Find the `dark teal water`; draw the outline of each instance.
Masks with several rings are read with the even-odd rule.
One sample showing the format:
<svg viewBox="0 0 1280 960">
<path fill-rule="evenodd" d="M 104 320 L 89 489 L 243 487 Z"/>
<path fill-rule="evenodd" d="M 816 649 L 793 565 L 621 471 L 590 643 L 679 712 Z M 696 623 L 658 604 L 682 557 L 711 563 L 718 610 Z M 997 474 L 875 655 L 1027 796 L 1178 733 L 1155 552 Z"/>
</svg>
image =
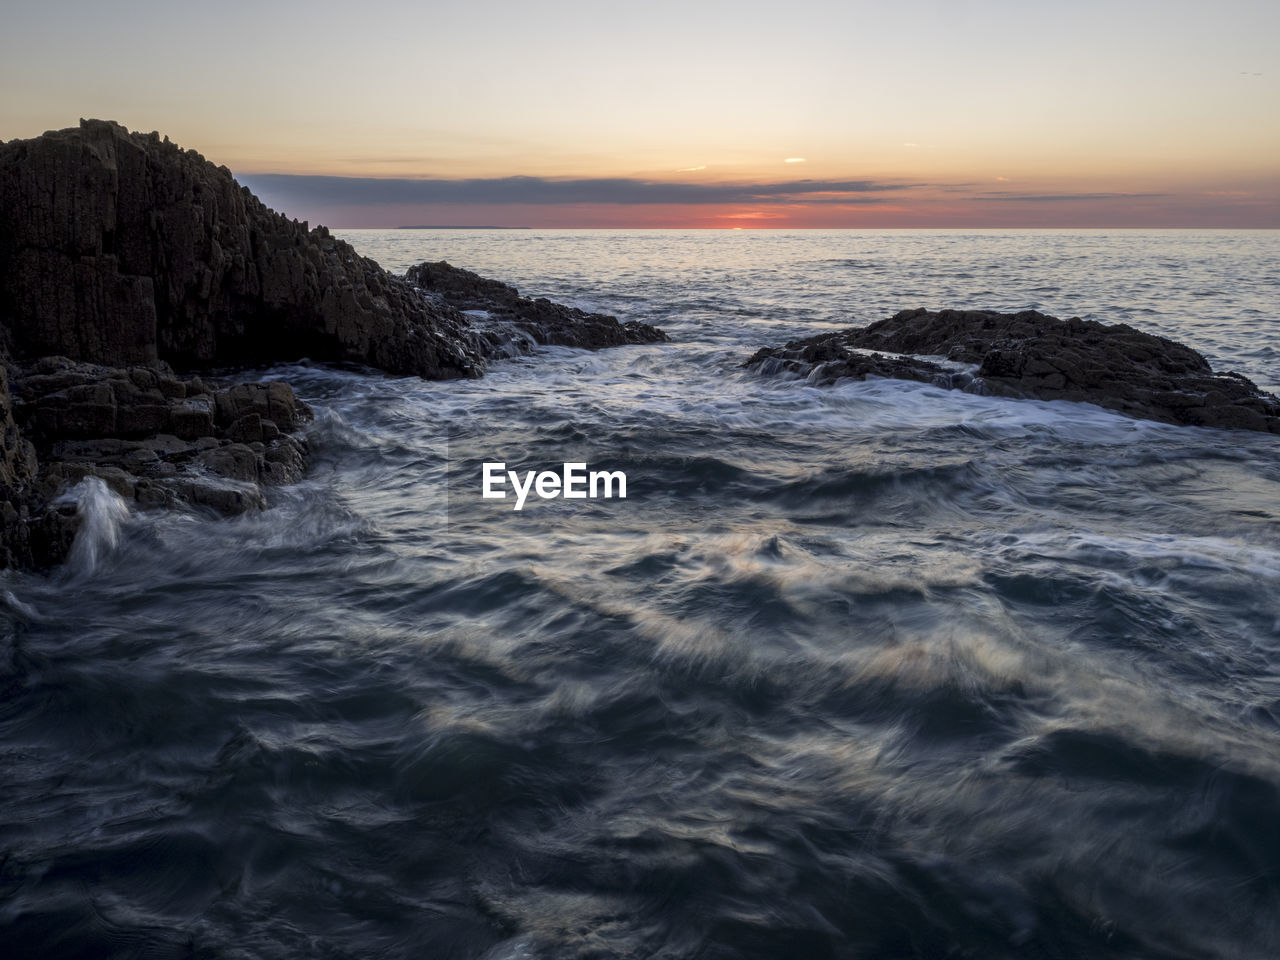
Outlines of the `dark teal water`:
<svg viewBox="0 0 1280 960">
<path fill-rule="evenodd" d="M 1090 406 L 977 397 L 888 380 L 823 388 L 747 375 L 737 365 L 758 346 L 915 307 L 1027 308 L 1126 322 L 1185 341 L 1263 384 L 1280 384 L 1280 238 L 1273 233 L 623 233 L 354 231 L 348 239 L 392 269 L 441 257 L 540 294 L 664 326 L 676 342 L 592 354 L 560 349 L 495 365 L 483 381 L 437 384 L 300 365 L 275 369 L 316 406 L 311 473 L 260 515 L 224 521 L 193 514 L 128 514 L 104 492 L 81 494 L 92 531 L 67 569 L 48 577 L 4 574 L 0 684 L 0 951 L 4 957 L 912 958 L 1270 958 L 1280 954 L 1280 438 L 1135 422 Z M 478 496 L 481 461 L 542 468 L 571 459 L 628 473 L 627 500 L 531 501 L 520 513 Z"/>
</svg>

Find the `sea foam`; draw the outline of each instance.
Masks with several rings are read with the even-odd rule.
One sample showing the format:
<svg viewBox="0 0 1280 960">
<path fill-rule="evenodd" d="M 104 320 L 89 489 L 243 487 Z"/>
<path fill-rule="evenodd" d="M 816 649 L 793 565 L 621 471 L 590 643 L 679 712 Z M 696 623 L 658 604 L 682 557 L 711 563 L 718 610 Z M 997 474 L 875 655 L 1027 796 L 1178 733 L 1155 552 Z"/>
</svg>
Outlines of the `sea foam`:
<svg viewBox="0 0 1280 960">
<path fill-rule="evenodd" d="M 91 576 L 106 556 L 116 549 L 120 541 L 122 528 L 129 515 L 129 509 L 124 500 L 97 477 L 86 477 L 58 501 L 62 503 L 74 502 L 81 522 L 64 569 L 72 580 Z"/>
</svg>

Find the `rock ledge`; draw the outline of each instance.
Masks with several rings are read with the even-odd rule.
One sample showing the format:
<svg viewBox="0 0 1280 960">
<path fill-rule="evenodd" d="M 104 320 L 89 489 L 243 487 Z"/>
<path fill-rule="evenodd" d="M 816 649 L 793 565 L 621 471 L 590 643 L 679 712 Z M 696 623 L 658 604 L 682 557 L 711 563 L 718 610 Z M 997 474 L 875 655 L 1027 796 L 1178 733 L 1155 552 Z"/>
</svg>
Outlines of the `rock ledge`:
<svg viewBox="0 0 1280 960">
<path fill-rule="evenodd" d="M 1203 356 L 1185 345 L 1123 325 L 1110 325 L 1074 318 L 1063 320 L 1034 311 L 1014 313 L 917 309 L 902 312 L 866 327 L 821 335 L 758 351 L 744 365 L 768 373 L 790 371 L 820 383 L 874 376 L 913 380 L 990 395 L 1088 402 L 1138 418 L 1176 424 L 1280 433 L 1280 400 L 1237 373 L 1215 373 Z"/>
</svg>

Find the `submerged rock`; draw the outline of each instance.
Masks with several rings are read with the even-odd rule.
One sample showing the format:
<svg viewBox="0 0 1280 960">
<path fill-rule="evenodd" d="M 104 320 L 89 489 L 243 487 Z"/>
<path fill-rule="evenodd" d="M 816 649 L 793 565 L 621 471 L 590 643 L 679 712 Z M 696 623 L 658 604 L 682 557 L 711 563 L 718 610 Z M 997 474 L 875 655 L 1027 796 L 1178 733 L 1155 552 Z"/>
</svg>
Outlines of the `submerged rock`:
<svg viewBox="0 0 1280 960">
<path fill-rule="evenodd" d="M 1088 402 L 1138 418 L 1176 424 L 1280 433 L 1280 400 L 1238 373 L 1215 373 L 1202 355 L 1182 344 L 1123 325 L 1110 325 L 1074 318 L 1063 320 L 1033 311 L 1007 314 L 994 311 L 908 310 L 866 327 L 825 334 L 758 351 L 744 365 L 765 372 L 790 371 L 824 384 L 846 377 L 858 379 L 875 376 L 917 380 L 978 393 L 1015 397 Z M 946 358 L 951 368 L 921 357 Z"/>
</svg>

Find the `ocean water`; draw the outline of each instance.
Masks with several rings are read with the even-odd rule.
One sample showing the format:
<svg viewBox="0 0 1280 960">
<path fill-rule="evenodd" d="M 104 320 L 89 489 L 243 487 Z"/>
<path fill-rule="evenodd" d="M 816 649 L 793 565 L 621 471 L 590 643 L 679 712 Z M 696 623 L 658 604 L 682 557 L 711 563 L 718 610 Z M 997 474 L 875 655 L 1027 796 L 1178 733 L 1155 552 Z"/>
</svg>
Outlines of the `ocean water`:
<svg viewBox="0 0 1280 960">
<path fill-rule="evenodd" d="M 1273 958 L 1280 954 L 1280 437 L 1137 422 L 1087 405 L 987 398 L 885 380 L 817 388 L 740 369 L 757 347 L 918 307 L 1030 308 L 1133 325 L 1181 340 L 1263 385 L 1280 385 L 1280 234 L 1273 232 L 768 232 L 348 231 L 345 238 L 392 270 L 442 258 L 539 295 L 663 326 L 674 342 L 591 353 L 558 348 L 495 364 L 481 381 L 432 383 L 299 363 L 256 373 L 289 379 L 317 410 L 308 478 L 271 494 L 269 511 L 236 519 L 129 511 L 100 485 L 72 490 L 89 522 L 70 564 L 49 576 L 4 573 L 0 589 L 0 954 L 6 957 L 411 958 Z M 480 463 L 552 469 L 568 459 L 628 474 L 627 500 L 481 500 Z"/>
</svg>

